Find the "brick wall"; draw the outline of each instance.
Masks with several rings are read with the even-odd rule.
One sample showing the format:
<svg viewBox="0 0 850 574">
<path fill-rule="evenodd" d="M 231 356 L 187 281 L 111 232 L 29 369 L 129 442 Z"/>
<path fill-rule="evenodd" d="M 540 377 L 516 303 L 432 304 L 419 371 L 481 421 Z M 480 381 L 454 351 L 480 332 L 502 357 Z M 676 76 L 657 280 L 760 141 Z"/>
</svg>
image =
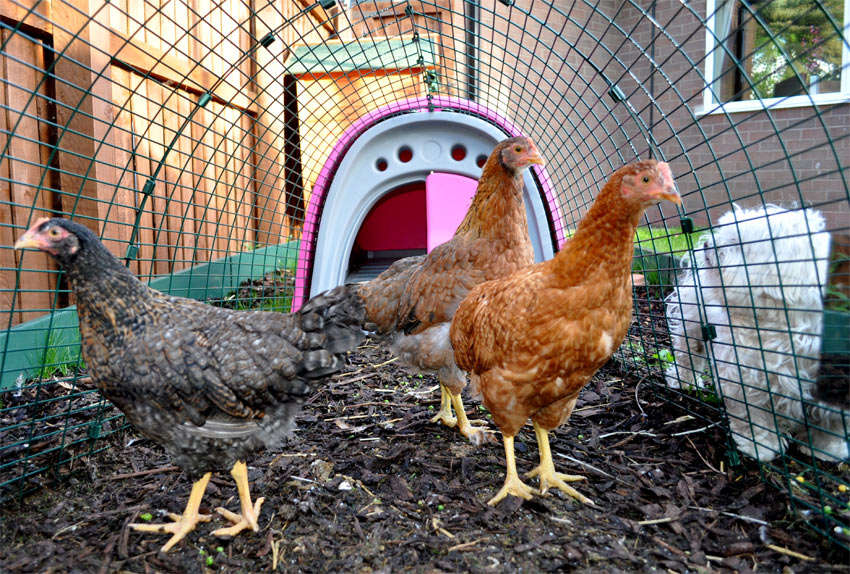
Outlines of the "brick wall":
<svg viewBox="0 0 850 574">
<path fill-rule="evenodd" d="M 661 157 L 670 162 L 684 198 L 687 214 L 703 227 L 729 209 L 732 200 L 749 206 L 763 202 L 812 205 L 824 212 L 833 228 L 847 226 L 848 204 L 847 170 L 850 159 L 850 105 L 792 108 L 730 114 L 699 115 L 703 103 L 705 40 L 705 2 L 658 1 L 653 25 L 650 2 L 628 3 L 605 0 L 591 6 L 570 0 L 557 0 L 552 4 L 519 0 L 513 9 L 496 2 L 482 4 L 481 102 L 506 113 L 525 131 L 536 138 L 548 161 L 547 167 L 563 200 L 563 226 L 575 225 L 607 177 L 617 167 L 638 157 Z M 627 96 L 623 103 L 612 100 L 605 77 Z M 648 223 L 659 223 L 663 214 L 657 211 L 648 213 Z M 667 211 L 668 223 L 675 222 L 675 213 Z"/>
</svg>

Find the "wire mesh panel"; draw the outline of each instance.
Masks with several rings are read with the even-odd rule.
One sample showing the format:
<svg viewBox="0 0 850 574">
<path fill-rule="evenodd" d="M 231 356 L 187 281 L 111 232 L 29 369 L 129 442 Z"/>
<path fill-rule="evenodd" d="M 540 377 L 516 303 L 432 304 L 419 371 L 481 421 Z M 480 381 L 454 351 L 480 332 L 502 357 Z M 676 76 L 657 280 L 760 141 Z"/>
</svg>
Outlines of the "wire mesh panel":
<svg viewBox="0 0 850 574">
<path fill-rule="evenodd" d="M 635 241 L 635 270 L 646 284 L 635 288 L 634 326 L 616 358 L 627 368 L 642 372 L 672 401 L 730 429 L 730 450 L 761 460 L 765 478 L 790 494 L 815 527 L 847 545 L 848 425 L 846 393 L 829 392 L 847 383 L 848 316 L 846 283 L 838 278 L 846 257 L 839 247 L 850 226 L 850 44 L 848 0 L 707 0 L 700 2 L 442 1 L 370 1 L 339 5 L 326 1 L 5 1 L 0 8 L 0 300 L 0 486 L 13 493 L 38 483 L 40 474 L 72 472 L 76 459 L 100 449 L 99 438 L 123 426 L 118 413 L 89 390 L 80 351 L 73 297 L 55 266 L 43 253 L 13 251 L 14 240 L 40 217 L 59 215 L 87 224 L 138 276 L 160 290 L 228 306 L 289 311 L 297 280 L 309 285 L 316 242 L 312 227 L 333 226 L 313 190 L 325 188 L 363 130 L 398 115 L 444 112 L 473 116 L 503 131 L 508 123 L 534 139 L 546 159 L 545 216 L 554 251 L 569 237 L 610 174 L 622 164 L 648 156 L 669 162 L 684 200 L 683 209 L 655 208 L 647 213 Z M 380 150 L 370 186 L 384 185 L 388 194 L 421 193 L 416 181 L 393 181 L 394 167 L 424 153 L 437 171 L 453 172 L 453 161 L 479 161 L 418 137 L 414 130 L 398 148 Z M 343 247 L 351 266 L 423 250 L 424 238 L 388 238 L 377 251 L 356 243 Z M 820 377 L 822 352 L 828 352 L 833 375 Z M 362 124 L 371 112 L 396 105 L 396 110 Z M 410 210 L 411 222 L 425 216 Z"/>
</svg>

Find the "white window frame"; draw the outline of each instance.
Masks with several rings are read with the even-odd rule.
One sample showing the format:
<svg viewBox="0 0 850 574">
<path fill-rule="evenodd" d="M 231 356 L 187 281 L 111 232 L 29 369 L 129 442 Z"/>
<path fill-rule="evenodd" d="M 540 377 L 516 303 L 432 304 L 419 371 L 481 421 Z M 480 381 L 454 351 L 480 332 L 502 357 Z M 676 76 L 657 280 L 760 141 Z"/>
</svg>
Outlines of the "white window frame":
<svg viewBox="0 0 850 574">
<path fill-rule="evenodd" d="M 716 8 L 718 0 L 706 0 L 706 12 L 708 16 L 706 24 L 705 80 L 706 84 L 703 94 L 703 101 L 702 108 L 695 111 L 698 116 L 753 111 L 765 109 L 773 109 L 790 108 L 819 105 L 828 105 L 846 103 L 850 102 L 850 48 L 847 41 L 850 36 L 850 0 L 844 0 L 844 12 L 842 58 L 841 91 L 824 94 L 803 95 L 781 98 L 772 98 L 720 103 L 713 101 L 711 86 L 714 80 L 714 59 L 713 55 L 717 44 L 714 33 Z"/>
</svg>

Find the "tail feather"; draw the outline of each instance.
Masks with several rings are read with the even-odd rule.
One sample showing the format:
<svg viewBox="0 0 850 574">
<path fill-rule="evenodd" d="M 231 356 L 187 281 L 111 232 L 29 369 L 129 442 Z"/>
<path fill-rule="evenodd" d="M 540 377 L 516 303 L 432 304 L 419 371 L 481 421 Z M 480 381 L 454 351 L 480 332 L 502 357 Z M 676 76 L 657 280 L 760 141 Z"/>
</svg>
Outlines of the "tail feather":
<svg viewBox="0 0 850 574">
<path fill-rule="evenodd" d="M 362 342 L 365 337 L 364 329 L 369 327 L 363 302 L 357 292 L 360 285 L 342 285 L 322 293 L 312 298 L 298 311 L 305 329 L 322 331 L 327 338 L 323 346 L 330 353 L 343 353 L 354 349 Z"/>
</svg>

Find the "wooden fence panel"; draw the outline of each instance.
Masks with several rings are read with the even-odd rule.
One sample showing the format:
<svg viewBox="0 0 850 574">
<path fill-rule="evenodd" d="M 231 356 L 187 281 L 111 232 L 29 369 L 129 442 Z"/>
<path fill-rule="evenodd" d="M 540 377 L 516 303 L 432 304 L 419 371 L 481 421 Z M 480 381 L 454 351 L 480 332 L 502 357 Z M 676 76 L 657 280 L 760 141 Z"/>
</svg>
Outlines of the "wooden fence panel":
<svg viewBox="0 0 850 574">
<path fill-rule="evenodd" d="M 131 270 L 145 280 L 266 244 L 283 242 L 294 234 L 286 211 L 283 64 L 290 42 L 322 41 L 333 29 L 323 9 L 306 12 L 302 0 L 279 0 L 259 6 L 240 0 L 74 0 L 40 3 L 37 10 L 27 15 L 27 0 L 14 4 L 0 3 L 0 13 L 7 23 L 26 16 L 27 30 L 57 50 L 53 75 L 45 79 L 46 53 L 39 43 L 3 30 L 5 43 L 0 65 L 5 80 L 0 86 L 0 205 L 0 323 L 10 326 L 71 302 L 65 293 L 56 294 L 57 268 L 44 253 L 26 252 L 20 285 L 16 281 L 22 255 L 10 249 L 21 229 L 39 217 L 57 213 L 74 217 L 104 237 L 105 245 L 121 259 L 126 255 L 137 219 L 136 256 L 129 263 Z M 270 30 L 279 38 L 271 50 L 254 44 Z M 147 180 L 154 178 L 152 193 L 146 199 L 143 192 Z M 212 101 L 195 110 L 200 98 L 209 92 Z"/>
</svg>

